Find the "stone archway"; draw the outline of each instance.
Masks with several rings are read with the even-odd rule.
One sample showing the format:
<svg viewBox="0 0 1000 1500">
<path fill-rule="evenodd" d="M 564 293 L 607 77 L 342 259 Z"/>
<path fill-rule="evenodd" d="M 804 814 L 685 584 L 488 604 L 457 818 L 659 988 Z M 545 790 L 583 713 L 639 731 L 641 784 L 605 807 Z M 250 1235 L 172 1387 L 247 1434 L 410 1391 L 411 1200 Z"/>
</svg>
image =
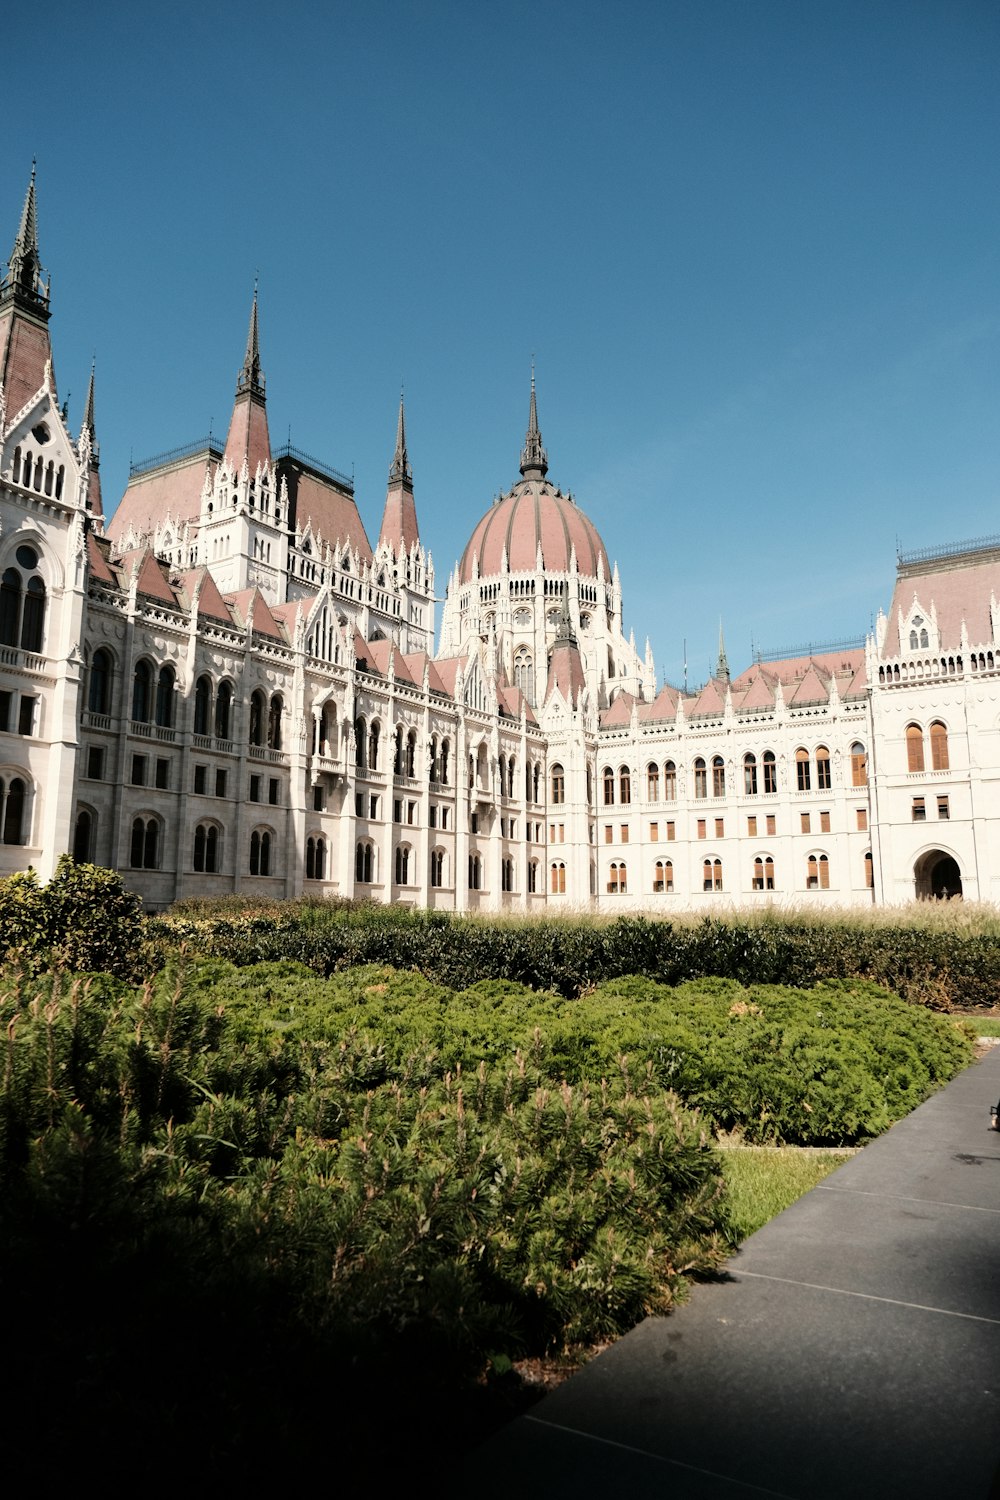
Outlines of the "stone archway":
<svg viewBox="0 0 1000 1500">
<path fill-rule="evenodd" d="M 918 859 L 914 867 L 915 893 L 917 899 L 948 899 L 961 898 L 963 893 L 961 874 L 957 862 L 952 855 L 938 849 L 927 851 Z"/>
</svg>

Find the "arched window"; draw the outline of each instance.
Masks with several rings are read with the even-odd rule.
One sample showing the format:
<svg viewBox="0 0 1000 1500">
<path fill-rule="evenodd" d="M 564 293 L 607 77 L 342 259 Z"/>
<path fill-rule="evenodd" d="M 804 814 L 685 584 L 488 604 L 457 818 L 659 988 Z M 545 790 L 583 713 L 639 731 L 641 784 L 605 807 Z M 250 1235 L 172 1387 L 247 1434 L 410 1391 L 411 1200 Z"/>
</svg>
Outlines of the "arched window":
<svg viewBox="0 0 1000 1500">
<path fill-rule="evenodd" d="M 628 805 L 631 800 L 631 788 L 630 771 L 628 766 L 622 765 L 619 772 L 619 785 L 620 801 L 622 805 Z"/>
<path fill-rule="evenodd" d="M 111 712 L 111 692 L 113 664 L 110 652 L 103 647 L 94 652 L 90 667 L 88 706 L 90 712 L 105 715 Z"/>
<path fill-rule="evenodd" d="M 653 883 L 653 893 L 668 893 L 673 891 L 673 870 L 672 861 L 656 861 Z"/>
<path fill-rule="evenodd" d="M 395 880 L 397 885 L 408 885 L 409 879 L 410 846 L 406 845 L 398 845 L 395 852 Z"/>
<path fill-rule="evenodd" d="M 811 770 L 809 754 L 806 749 L 800 747 L 795 753 L 797 784 L 798 791 L 809 791 L 811 787 Z"/>
<path fill-rule="evenodd" d="M 817 790 L 830 790 L 832 785 L 830 754 L 827 746 L 819 745 L 816 751 L 816 762 Z"/>
<path fill-rule="evenodd" d="M 355 874 L 357 883 L 368 884 L 372 883 L 374 879 L 374 844 L 369 840 L 360 840 L 356 847 L 356 863 Z"/>
<path fill-rule="evenodd" d="M 317 836 L 311 836 L 307 839 L 306 850 L 306 878 L 312 880 L 325 880 L 326 844 L 324 838 Z M 359 845 L 358 850 L 363 846 Z"/>
<path fill-rule="evenodd" d="M 405 754 L 405 774 L 412 779 L 415 775 L 415 765 L 417 738 L 416 729 L 411 729 L 408 733 L 406 741 Z"/>
<path fill-rule="evenodd" d="M 725 769 L 723 757 L 715 756 L 712 762 L 713 789 L 712 793 L 713 797 L 725 797 Z"/>
<path fill-rule="evenodd" d="M 551 863 L 550 869 L 550 893 L 555 894 L 565 894 L 566 888 L 566 870 L 565 863 L 561 861 Z"/>
<path fill-rule="evenodd" d="M 868 785 L 868 779 L 867 755 L 864 745 L 859 742 L 854 742 L 851 747 L 852 777 L 852 786 L 857 787 L 863 787 Z"/>
<path fill-rule="evenodd" d="M 538 887 L 538 875 L 539 863 L 537 859 L 531 859 L 528 864 L 527 871 L 527 894 L 536 894 Z"/>
<path fill-rule="evenodd" d="M 705 760 L 699 757 L 694 761 L 694 784 L 695 798 L 707 798 L 707 772 Z"/>
<path fill-rule="evenodd" d="M 657 763 L 649 763 L 647 767 L 647 800 L 651 803 L 657 803 L 659 799 L 660 776 L 659 769 Z"/>
<path fill-rule="evenodd" d="M 469 854 L 468 867 L 468 884 L 470 890 L 477 890 L 481 889 L 482 877 L 482 863 L 479 853 Z"/>
<path fill-rule="evenodd" d="M 370 771 L 378 771 L 380 733 L 380 726 L 378 720 L 373 720 L 369 730 L 368 749 L 368 767 Z"/>
<path fill-rule="evenodd" d="M 521 691 L 529 704 L 533 705 L 534 699 L 534 677 L 532 656 L 526 648 L 522 647 L 515 653 L 514 662 L 514 686 Z"/>
<path fill-rule="evenodd" d="M 759 856 L 755 859 L 753 872 L 752 887 L 753 891 L 773 891 L 775 888 L 773 859 L 769 856 Z"/>
<path fill-rule="evenodd" d="M 0 777 L 0 807 L 2 807 L 2 821 L 3 843 L 7 845 L 21 845 L 27 843 L 28 833 L 26 813 L 27 807 L 27 783 L 21 777 L 15 777 L 9 780 Z"/>
<path fill-rule="evenodd" d="M 539 801 L 539 793 L 541 781 L 541 767 L 539 762 L 535 762 L 532 773 L 533 794 L 532 799 L 536 805 Z"/>
<path fill-rule="evenodd" d="M 35 653 L 41 653 L 43 646 L 46 589 L 41 576 L 32 572 L 39 566 L 39 554 L 33 546 L 22 544 L 16 551 L 16 565 L 6 569 L 0 582 L 0 644 L 16 647 Z"/>
<path fill-rule="evenodd" d="M 923 772 L 925 768 L 924 755 L 923 733 L 921 727 L 915 723 L 911 723 L 906 727 L 905 734 L 907 754 L 907 768 L 909 772 Z"/>
<path fill-rule="evenodd" d="M 723 874 L 722 863 L 720 859 L 706 859 L 703 864 L 703 888 L 705 892 L 721 892 L 723 888 Z"/>
<path fill-rule="evenodd" d="M 402 725 L 398 725 L 396 729 L 394 740 L 394 758 L 393 771 L 394 775 L 399 776 L 403 774 L 403 755 L 404 731 Z"/>
<path fill-rule="evenodd" d="M 871 851 L 865 852 L 864 862 L 865 887 L 872 890 L 874 885 L 873 872 L 873 859 Z"/>
<path fill-rule="evenodd" d="M 514 798 L 514 787 L 516 764 L 516 757 L 511 755 L 508 760 L 507 794 L 510 798 Z"/>
<path fill-rule="evenodd" d="M 193 859 L 194 871 L 201 873 L 216 873 L 220 867 L 220 836 L 218 827 L 214 824 L 207 823 L 197 825 L 194 838 Z"/>
<path fill-rule="evenodd" d="M 449 782 L 449 772 L 450 742 L 446 737 L 442 742 L 441 749 L 441 769 L 440 776 L 441 784 L 447 786 Z"/>
<path fill-rule="evenodd" d="M 565 779 L 563 766 L 557 762 L 551 769 L 550 775 L 551 787 L 551 800 L 553 804 L 560 805 L 564 803 L 565 797 Z"/>
<path fill-rule="evenodd" d="M 503 859 L 501 869 L 501 890 L 505 893 L 511 893 L 514 889 L 514 863 L 512 859 L 508 857 Z"/>
<path fill-rule="evenodd" d="M 829 863 L 827 855 L 810 854 L 807 860 L 807 866 L 806 889 L 829 889 Z"/>
<path fill-rule="evenodd" d="M 431 851 L 430 860 L 430 883 L 432 888 L 441 888 L 444 883 L 445 853 L 443 849 L 437 848 Z"/>
<path fill-rule="evenodd" d="M 366 767 L 367 733 L 367 724 L 364 717 L 360 716 L 355 720 L 355 763 L 357 768 L 363 771 Z"/>
<path fill-rule="evenodd" d="M 250 702 L 249 733 L 249 745 L 256 747 L 262 747 L 264 743 L 266 712 L 266 697 L 262 690 L 253 691 Z"/>
<path fill-rule="evenodd" d="M 778 791 L 777 782 L 776 760 L 774 752 L 765 751 L 763 757 L 764 794 L 774 794 Z"/>
<path fill-rule="evenodd" d="M 82 807 L 78 812 L 74 830 L 73 853 L 73 858 L 76 863 L 88 863 L 92 861 L 94 841 L 95 820 L 91 811 Z"/>
<path fill-rule="evenodd" d="M 256 830 L 251 834 L 249 870 L 251 875 L 260 876 L 268 876 L 271 872 L 271 833 L 266 830 Z"/>
<path fill-rule="evenodd" d="M 746 754 L 743 761 L 744 777 L 744 793 L 748 796 L 753 796 L 757 794 L 758 787 L 757 780 L 757 766 L 756 757 L 752 754 Z"/>
<path fill-rule="evenodd" d="M 222 681 L 218 688 L 215 707 L 215 736 L 222 740 L 229 740 L 231 735 L 231 725 L 233 694 L 233 688 L 231 683 L 227 681 Z"/>
<path fill-rule="evenodd" d="M 132 718 L 135 722 L 149 723 L 152 715 L 153 683 L 152 670 L 148 662 L 141 660 L 135 664 L 133 679 Z"/>
<path fill-rule="evenodd" d="M 613 861 L 610 867 L 607 888 L 608 894 L 627 894 L 627 866 L 625 862 Z"/>
<path fill-rule="evenodd" d="M 207 736 L 210 732 L 210 721 L 212 686 L 210 678 L 203 675 L 198 678 L 195 689 L 194 718 L 194 733 L 201 736 Z"/>
<path fill-rule="evenodd" d="M 436 784 L 439 779 L 439 759 L 438 736 L 433 734 L 430 744 L 430 751 L 428 773 L 428 779 L 430 784 Z"/>
<path fill-rule="evenodd" d="M 282 726 L 283 700 L 281 694 L 272 695 L 269 706 L 267 740 L 268 747 L 277 751 L 282 748 Z"/>
<path fill-rule="evenodd" d="M 158 675 L 156 690 L 155 721 L 158 727 L 170 728 L 173 724 L 175 675 L 173 667 L 169 665 L 163 665 Z"/>
<path fill-rule="evenodd" d="M 672 760 L 668 760 L 664 766 L 664 800 L 670 802 L 676 800 L 676 768 L 675 764 Z"/>
<path fill-rule="evenodd" d="M 615 798 L 615 782 L 614 773 L 611 767 L 605 767 L 602 772 L 603 788 L 603 799 L 604 805 L 613 805 Z"/>
<path fill-rule="evenodd" d="M 949 770 L 948 732 L 942 721 L 932 721 L 929 731 L 931 754 L 931 766 L 933 770 Z"/>
<path fill-rule="evenodd" d="M 159 824 L 157 818 L 140 816 L 133 820 L 131 832 L 130 855 L 130 868 L 155 869 L 159 867 Z"/>
</svg>

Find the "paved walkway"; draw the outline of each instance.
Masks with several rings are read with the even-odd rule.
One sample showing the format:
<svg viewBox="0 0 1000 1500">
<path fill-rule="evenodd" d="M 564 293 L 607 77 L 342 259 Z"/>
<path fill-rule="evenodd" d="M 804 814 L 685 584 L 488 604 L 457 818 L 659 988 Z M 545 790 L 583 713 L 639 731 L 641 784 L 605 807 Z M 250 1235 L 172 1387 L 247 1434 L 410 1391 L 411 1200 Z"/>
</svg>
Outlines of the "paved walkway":
<svg viewBox="0 0 1000 1500">
<path fill-rule="evenodd" d="M 667 1319 L 649 1319 L 470 1457 L 475 1491 L 508 1499 L 628 1495 L 629 1500 L 740 1500 L 769 1495 L 791 1500 L 1000 1500 L 1000 1135 L 989 1131 L 989 1106 L 1000 1097 L 1000 1047 L 995 1049 L 751 1238 L 729 1264 L 729 1280 L 695 1288 L 688 1302 Z"/>
</svg>

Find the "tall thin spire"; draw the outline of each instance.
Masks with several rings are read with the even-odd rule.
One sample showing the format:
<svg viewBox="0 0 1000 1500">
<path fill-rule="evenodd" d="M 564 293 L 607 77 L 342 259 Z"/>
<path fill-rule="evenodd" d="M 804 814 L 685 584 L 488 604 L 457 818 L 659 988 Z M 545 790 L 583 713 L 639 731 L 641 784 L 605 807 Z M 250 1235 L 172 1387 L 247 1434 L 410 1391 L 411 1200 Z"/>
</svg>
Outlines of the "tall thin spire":
<svg viewBox="0 0 1000 1500">
<path fill-rule="evenodd" d="M 537 415 L 534 361 L 532 361 L 529 415 L 529 422 L 524 449 L 521 454 L 520 471 L 524 478 L 544 478 L 548 470 L 547 454 L 542 444 Z"/>
<path fill-rule="evenodd" d="M 244 362 L 237 381 L 237 395 L 247 392 L 265 399 L 265 381 L 262 373 L 259 348 L 258 303 L 258 283 L 255 277 L 253 297 Z"/>
<path fill-rule="evenodd" d="M 88 433 L 92 444 L 95 438 L 94 397 L 96 355 L 92 359 L 92 365 L 89 380 L 82 426 Z"/>
<path fill-rule="evenodd" d="M 729 682 L 730 678 L 730 669 L 725 646 L 722 621 L 720 616 L 718 658 L 715 673 L 715 678 Z"/>
<path fill-rule="evenodd" d="M 33 160 L 30 179 L 23 206 L 19 226 L 9 260 L 7 273 L 0 283 L 0 301 L 16 298 L 21 304 L 29 306 L 38 314 L 48 318 L 48 286 L 43 284 L 38 245 L 37 212 L 35 187 L 36 165 Z"/>
<path fill-rule="evenodd" d="M 412 483 L 412 470 L 408 460 L 405 431 L 404 399 L 401 391 L 398 415 L 396 441 L 394 454 L 389 473 L 389 483 Z"/>
</svg>

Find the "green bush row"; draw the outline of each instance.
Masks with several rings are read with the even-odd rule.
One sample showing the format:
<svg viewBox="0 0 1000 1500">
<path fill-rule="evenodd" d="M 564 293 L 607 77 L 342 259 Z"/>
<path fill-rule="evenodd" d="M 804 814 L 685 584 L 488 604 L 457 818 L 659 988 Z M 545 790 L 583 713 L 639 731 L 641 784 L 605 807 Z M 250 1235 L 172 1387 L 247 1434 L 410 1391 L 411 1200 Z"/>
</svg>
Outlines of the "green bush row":
<svg viewBox="0 0 1000 1500">
<path fill-rule="evenodd" d="M 485 977 L 504 979 L 573 997 L 593 985 L 636 973 L 670 985 L 713 975 L 744 983 L 807 986 L 829 978 L 865 979 L 934 1010 L 1000 1007 L 1000 924 L 880 923 L 845 916 L 827 920 L 712 918 L 680 923 L 637 916 L 608 921 L 579 919 L 497 920 L 370 906 L 318 905 L 202 915 L 190 902 L 184 911 L 159 919 L 152 927 L 162 952 L 185 942 L 241 965 L 290 957 L 325 975 L 356 964 L 375 963 L 415 969 L 443 984 L 462 989 Z"/>
</svg>

